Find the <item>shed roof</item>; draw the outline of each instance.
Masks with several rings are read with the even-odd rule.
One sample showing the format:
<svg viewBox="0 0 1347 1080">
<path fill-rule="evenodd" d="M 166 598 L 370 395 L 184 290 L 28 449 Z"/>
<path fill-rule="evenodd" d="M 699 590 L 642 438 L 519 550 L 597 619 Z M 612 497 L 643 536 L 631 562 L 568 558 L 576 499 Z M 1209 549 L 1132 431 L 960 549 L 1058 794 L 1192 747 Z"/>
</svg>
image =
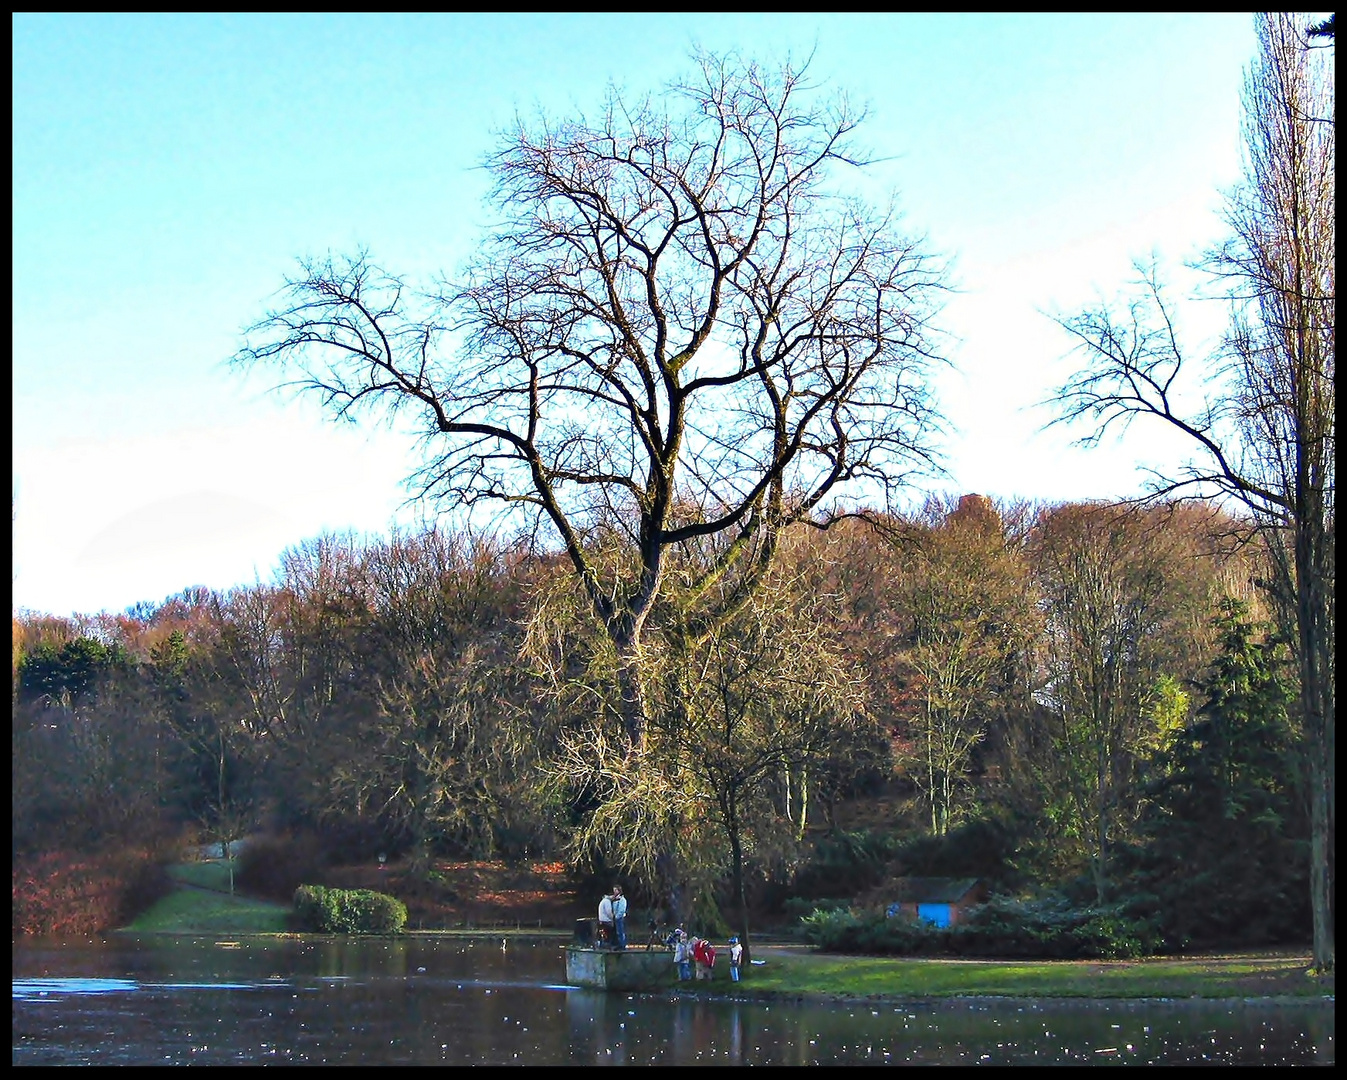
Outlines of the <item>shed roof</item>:
<svg viewBox="0 0 1347 1080">
<path fill-rule="evenodd" d="M 909 903 L 956 903 L 965 898 L 980 882 L 977 878 L 906 877 L 894 879 L 887 891 L 895 901 Z"/>
</svg>

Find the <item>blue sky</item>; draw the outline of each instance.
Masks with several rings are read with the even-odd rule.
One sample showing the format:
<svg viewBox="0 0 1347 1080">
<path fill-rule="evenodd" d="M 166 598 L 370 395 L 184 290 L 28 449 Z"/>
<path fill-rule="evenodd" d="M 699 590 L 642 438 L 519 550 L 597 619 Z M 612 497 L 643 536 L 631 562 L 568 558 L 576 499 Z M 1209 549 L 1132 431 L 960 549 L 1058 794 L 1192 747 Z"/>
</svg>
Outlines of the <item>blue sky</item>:
<svg viewBox="0 0 1347 1080">
<path fill-rule="evenodd" d="M 1159 254 L 1179 287 L 1191 282 L 1182 265 L 1221 236 L 1220 194 L 1239 178 L 1239 90 L 1255 46 L 1251 15 L 24 15 L 13 16 L 14 518 L 13 606 L 54 613 L 114 611 L 200 583 L 217 589 L 269 578 L 283 548 L 328 530 L 376 534 L 417 517 L 400 482 L 413 465 L 410 443 L 388 431 L 332 426 L 309 403 L 272 395 L 261 378 L 245 380 L 225 364 L 299 256 L 368 248 L 381 264 L 415 278 L 456 270 L 489 220 L 481 160 L 515 112 L 561 115 L 595 106 L 609 81 L 634 92 L 653 90 L 686 68 L 693 45 L 767 60 L 813 56 L 811 74 L 871 110 L 862 138 L 883 161 L 865 182 L 876 194 L 896 189 L 907 226 L 951 260 L 956 287 L 942 318 L 954 367 L 939 379 L 940 402 L 955 427 L 946 446 L 949 477 L 934 489 L 1053 501 L 1136 493 L 1139 463 L 1158 463 L 1177 448 L 1149 439 L 1083 452 L 1035 406 L 1069 369 L 1066 338 L 1050 319 L 1122 289 L 1134 258 Z M 1195 341 L 1220 329 L 1219 305 L 1194 302 L 1183 314 Z"/>
</svg>

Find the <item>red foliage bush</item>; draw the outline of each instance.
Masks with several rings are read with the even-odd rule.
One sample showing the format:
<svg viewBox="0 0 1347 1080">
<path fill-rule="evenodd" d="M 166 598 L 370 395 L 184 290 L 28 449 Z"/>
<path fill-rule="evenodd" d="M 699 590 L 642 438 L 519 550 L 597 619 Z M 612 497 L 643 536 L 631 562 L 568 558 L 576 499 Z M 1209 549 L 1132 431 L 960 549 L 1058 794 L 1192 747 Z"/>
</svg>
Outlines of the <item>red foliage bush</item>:
<svg viewBox="0 0 1347 1080">
<path fill-rule="evenodd" d="M 168 892 L 172 885 L 150 852 L 143 850 L 124 850 L 100 855 L 86 855 L 65 851 L 54 851 L 26 858 L 12 866 L 12 935 L 86 936 L 115 928 Z"/>
</svg>

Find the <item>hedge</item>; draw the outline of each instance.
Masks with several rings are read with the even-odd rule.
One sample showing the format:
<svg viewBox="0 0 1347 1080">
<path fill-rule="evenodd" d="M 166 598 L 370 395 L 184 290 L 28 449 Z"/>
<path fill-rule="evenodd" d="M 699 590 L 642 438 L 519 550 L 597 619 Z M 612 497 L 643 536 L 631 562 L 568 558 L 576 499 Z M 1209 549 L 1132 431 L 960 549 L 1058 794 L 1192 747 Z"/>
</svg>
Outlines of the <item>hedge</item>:
<svg viewBox="0 0 1347 1080">
<path fill-rule="evenodd" d="M 54 851 L 13 861 L 12 870 L 12 935 L 89 936 L 119 927 L 173 889 L 152 851 L 136 849 L 121 849 L 92 856 L 71 851 Z"/>
<path fill-rule="evenodd" d="M 955 955 L 1035 959 L 1114 958 L 1136 957 L 1153 951 L 1157 943 L 1147 925 L 1127 916 L 1120 906 L 1100 908 L 1075 908 L 1062 898 L 1052 897 L 1034 901 L 998 899 L 972 909 L 964 922 L 948 929 L 905 916 L 888 917 L 882 912 L 859 912 L 849 909 L 816 911 L 800 920 L 806 941 L 824 950 L 847 953 L 914 956 Z"/>
<path fill-rule="evenodd" d="M 399 934 L 405 926 L 408 915 L 406 905 L 394 897 L 366 889 L 341 889 L 312 885 L 300 885 L 294 893 L 294 912 L 297 929 L 309 932 L 359 934 Z"/>
</svg>

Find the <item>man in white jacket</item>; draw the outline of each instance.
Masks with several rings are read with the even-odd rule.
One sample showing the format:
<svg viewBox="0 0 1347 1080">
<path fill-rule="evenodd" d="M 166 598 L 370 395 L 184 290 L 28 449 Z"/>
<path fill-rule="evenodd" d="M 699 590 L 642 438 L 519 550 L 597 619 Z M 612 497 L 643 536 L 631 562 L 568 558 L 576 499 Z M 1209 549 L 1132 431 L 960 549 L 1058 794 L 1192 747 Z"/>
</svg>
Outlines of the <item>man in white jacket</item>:
<svg viewBox="0 0 1347 1080">
<path fill-rule="evenodd" d="M 611 945 L 615 942 L 614 931 L 614 917 L 613 896 L 606 893 L 599 904 L 598 917 L 598 945 Z"/>
</svg>

